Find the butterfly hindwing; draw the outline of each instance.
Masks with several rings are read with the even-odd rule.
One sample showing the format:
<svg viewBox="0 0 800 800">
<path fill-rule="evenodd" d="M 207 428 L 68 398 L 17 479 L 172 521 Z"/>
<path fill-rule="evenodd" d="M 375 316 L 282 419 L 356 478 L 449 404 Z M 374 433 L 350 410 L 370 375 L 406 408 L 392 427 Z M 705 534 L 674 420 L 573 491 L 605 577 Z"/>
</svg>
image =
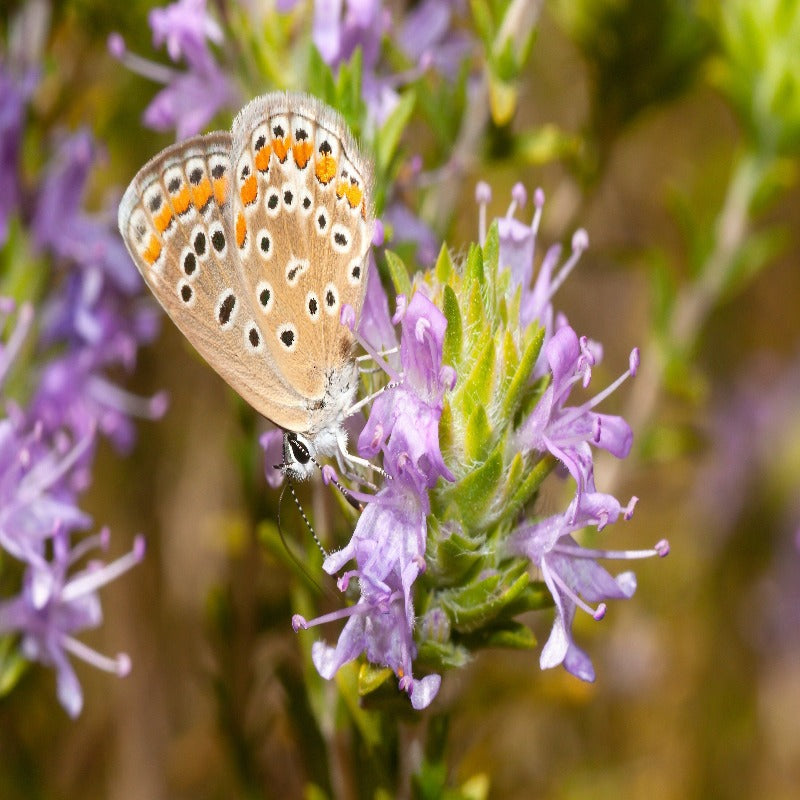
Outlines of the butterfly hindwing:
<svg viewBox="0 0 800 800">
<path fill-rule="evenodd" d="M 266 332 L 262 329 L 234 254 L 236 234 L 231 213 L 231 198 L 234 187 L 231 163 L 231 134 L 216 132 L 173 145 L 151 160 L 137 175 L 126 192 L 119 209 L 119 228 L 132 256 L 150 289 L 181 331 L 204 358 L 248 403 L 278 424 L 288 429 L 303 430 L 309 425 L 305 401 L 276 368 L 269 350 L 265 345 Z"/>
</svg>

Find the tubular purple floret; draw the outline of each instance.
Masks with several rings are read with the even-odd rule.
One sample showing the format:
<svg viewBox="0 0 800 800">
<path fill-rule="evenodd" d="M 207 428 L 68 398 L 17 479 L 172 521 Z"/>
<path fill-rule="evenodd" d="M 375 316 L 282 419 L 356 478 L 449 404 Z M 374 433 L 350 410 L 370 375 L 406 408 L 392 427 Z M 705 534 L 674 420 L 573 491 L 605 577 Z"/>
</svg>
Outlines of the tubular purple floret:
<svg viewBox="0 0 800 800">
<path fill-rule="evenodd" d="M 32 304 L 24 303 L 19 309 L 14 326 L 4 345 L 0 347 L 0 389 L 21 347 L 31 328 L 34 317 L 34 310 Z M 13 311 L 16 304 L 9 298 L 0 298 L 0 300 L 9 300 L 0 311 L 5 316 Z"/>
<path fill-rule="evenodd" d="M 113 657 L 105 656 L 82 642 L 68 635 L 62 635 L 61 642 L 63 649 L 83 661 L 103 671 L 123 677 L 130 672 L 131 664 L 129 656 L 123 652 Z"/>
<path fill-rule="evenodd" d="M 92 375 L 87 382 L 87 389 L 93 398 L 100 404 L 117 411 L 124 415 L 141 419 L 156 420 L 162 417 L 168 405 L 168 394 L 164 391 L 157 392 L 151 397 L 141 397 L 125 390 L 98 375 Z"/>
<path fill-rule="evenodd" d="M 585 601 L 567 585 L 557 572 L 550 570 L 544 558 L 541 565 L 542 573 L 548 575 L 550 579 L 576 606 L 584 611 L 595 620 L 602 619 L 606 611 L 606 604 L 601 602 L 596 609 Z M 554 546 L 553 550 L 556 551 L 558 548 Z"/>
<path fill-rule="evenodd" d="M 610 550 L 599 548 L 587 548 L 576 545 L 562 544 L 557 544 L 552 548 L 552 552 L 556 552 L 571 558 L 578 558 L 592 560 L 600 559 L 615 560 L 638 560 L 655 557 L 663 558 L 669 553 L 669 543 L 665 540 L 661 540 L 650 549 L 636 550 Z"/>
<path fill-rule="evenodd" d="M 157 83 L 168 84 L 180 74 L 177 70 L 150 60 L 129 51 L 123 37 L 118 33 L 111 33 L 107 40 L 107 46 L 110 54 L 131 71 Z"/>
<path fill-rule="evenodd" d="M 118 577 L 142 561 L 146 549 L 145 540 L 142 535 L 136 535 L 133 546 L 129 552 L 108 564 L 98 568 L 86 570 L 75 578 L 67 581 L 62 590 L 60 596 L 62 602 L 67 602 L 95 591 Z"/>
<path fill-rule="evenodd" d="M 340 312 L 340 322 L 348 328 L 352 333 L 355 339 L 378 366 L 394 380 L 399 382 L 401 377 L 388 363 L 385 359 L 381 357 L 372 345 L 360 334 L 356 325 L 355 311 L 351 305 L 344 303 Z"/>
</svg>

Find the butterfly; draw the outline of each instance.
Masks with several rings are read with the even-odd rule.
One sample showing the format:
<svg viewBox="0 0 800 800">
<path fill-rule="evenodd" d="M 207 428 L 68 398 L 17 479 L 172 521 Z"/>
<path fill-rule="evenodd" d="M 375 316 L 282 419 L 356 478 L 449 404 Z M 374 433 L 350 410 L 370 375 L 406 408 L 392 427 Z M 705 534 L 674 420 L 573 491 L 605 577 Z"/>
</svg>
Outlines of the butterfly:
<svg viewBox="0 0 800 800">
<path fill-rule="evenodd" d="M 373 233 L 372 170 L 339 113 L 315 98 L 305 94 L 275 92 L 252 99 L 237 115 L 230 130 L 195 136 L 164 149 L 140 170 L 122 197 L 118 219 L 120 232 L 143 278 L 172 320 L 207 362 L 251 406 L 284 430 L 284 470 L 299 480 L 311 474 L 318 456 L 363 461 L 347 453 L 344 421 L 354 400 L 358 384 L 353 333 L 339 321 L 343 305 L 351 306 L 358 320 L 366 291 L 368 253 Z"/>
</svg>

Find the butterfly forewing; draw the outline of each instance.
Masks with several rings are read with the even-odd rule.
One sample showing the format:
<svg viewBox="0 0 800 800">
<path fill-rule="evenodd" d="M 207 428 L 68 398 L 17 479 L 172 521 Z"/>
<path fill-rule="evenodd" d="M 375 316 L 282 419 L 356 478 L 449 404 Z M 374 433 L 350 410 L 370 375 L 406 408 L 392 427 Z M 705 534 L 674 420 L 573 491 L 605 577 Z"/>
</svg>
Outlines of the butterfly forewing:
<svg viewBox="0 0 800 800">
<path fill-rule="evenodd" d="M 231 134 L 218 132 L 196 137 L 166 149 L 145 166 L 131 183 L 119 208 L 119 229 L 144 279 L 174 322 L 208 363 L 252 406 L 284 428 L 303 430 L 309 424 L 305 400 L 276 370 L 254 307 L 238 266 L 231 203 L 234 186 L 231 164 Z"/>
<path fill-rule="evenodd" d="M 340 116 L 309 96 L 274 94 L 255 99 L 243 110 L 234 122 L 232 156 L 234 179 L 232 215 L 242 278 L 264 330 L 265 342 L 282 377 L 307 399 L 309 408 L 324 416 L 321 404 L 334 374 L 351 361 L 352 335 L 340 322 L 341 306 L 346 303 L 360 313 L 366 284 L 366 257 L 372 233 L 373 215 L 369 206 L 370 172 Z"/>
</svg>

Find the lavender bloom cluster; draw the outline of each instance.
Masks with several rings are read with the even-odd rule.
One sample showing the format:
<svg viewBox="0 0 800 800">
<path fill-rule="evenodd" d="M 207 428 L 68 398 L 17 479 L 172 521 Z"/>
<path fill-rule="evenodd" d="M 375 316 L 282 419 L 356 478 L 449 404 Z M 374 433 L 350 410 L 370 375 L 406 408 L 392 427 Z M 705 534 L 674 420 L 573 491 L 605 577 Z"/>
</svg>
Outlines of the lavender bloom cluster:
<svg viewBox="0 0 800 800">
<path fill-rule="evenodd" d="M 437 264 L 436 277 L 418 277 L 411 296 L 398 295 L 396 315 L 388 321 L 387 302 L 376 274 L 372 274 L 360 328 L 360 342 L 391 381 L 377 397 L 358 439 L 358 453 L 373 460 L 380 456 L 389 479 L 375 494 L 353 493 L 365 506 L 348 545 L 325 558 L 324 570 L 336 575 L 342 592 L 357 578 L 360 596 L 352 605 L 309 621 L 295 615 L 295 630 L 347 618 L 335 647 L 318 640 L 312 648 L 312 659 L 321 676 L 330 679 L 341 666 L 363 654 L 372 665 L 391 668 L 417 710 L 432 702 L 442 682 L 438 671 L 417 679 L 412 671 L 415 656 L 426 650 L 425 666 L 433 665 L 431 643 L 442 667 L 458 663 L 444 654 L 464 656 L 464 641 L 479 628 L 501 624 L 508 633 L 508 620 L 496 611 L 506 600 L 498 577 L 514 569 L 516 587 L 540 580 L 555 609 L 555 621 L 539 658 L 542 669 L 561 665 L 582 680 L 595 680 L 591 659 L 573 640 L 571 629 L 578 608 L 598 620 L 605 614 L 607 598 L 631 598 L 637 585 L 632 571 L 611 575 L 598 561 L 663 556 L 670 550 L 666 540 L 642 551 L 612 551 L 583 546 L 574 534 L 591 526 L 598 531 L 633 514 L 637 497 L 624 504 L 595 487 L 593 460 L 598 447 L 622 459 L 631 451 L 632 431 L 623 418 L 596 412 L 595 408 L 638 368 L 638 349 L 631 352 L 629 369 L 607 388 L 586 401 L 570 402 L 573 389 L 589 387 L 592 370 L 603 354 L 599 344 L 578 336 L 562 314 L 555 314 L 551 299 L 589 244 L 585 231 L 575 233 L 570 256 L 559 268 L 560 247 L 547 251 L 534 281 L 535 244 L 545 196 L 536 191 L 532 224 L 520 223 L 514 212 L 526 202 L 524 187 L 515 186 L 510 211 L 486 232 L 486 208 L 491 192 L 484 183 L 476 191 L 480 207 L 480 241 L 484 252 L 482 268 L 496 271 L 484 278 L 490 292 L 503 287 L 499 301 L 510 324 L 478 331 L 475 343 L 447 348 L 448 324 L 461 324 L 452 309 L 445 316 L 450 288 L 468 319 L 470 262 L 457 270 Z M 522 413 L 501 414 L 502 397 L 490 387 L 473 385 L 481 350 L 513 360 L 514 335 L 522 344 L 526 331 L 536 342 L 518 362 L 516 394 L 532 398 Z M 557 466 L 573 479 L 574 492 L 564 511 L 541 519 L 529 517 L 535 491 L 511 501 L 501 476 L 516 472 L 520 486 Z M 458 437 L 469 441 L 477 430 L 485 442 L 500 441 L 498 480 L 486 483 L 483 498 L 472 485 L 492 458 L 470 460 L 459 455 Z M 458 610 L 453 575 L 447 575 L 442 556 L 456 530 L 462 538 L 460 556 L 466 558 L 471 541 L 477 566 L 459 577 L 472 605 Z M 393 325 L 400 323 L 399 364 L 388 363 L 375 349 L 393 345 Z M 487 425 L 482 428 L 474 400 L 467 400 L 469 412 L 459 421 L 459 402 L 486 395 Z M 519 613 L 520 589 L 505 592 L 509 607 Z M 486 600 L 486 617 L 462 621 Z M 490 597 L 481 599 L 480 590 L 487 585 Z M 353 324 L 345 308 L 342 321 Z M 491 373 L 477 371 L 481 382 Z M 446 349 L 453 364 L 444 363 Z M 475 517 L 477 506 L 487 510 Z"/>
<path fill-rule="evenodd" d="M 137 273 L 114 231 L 112 212 L 88 213 L 83 206 L 88 178 L 101 153 L 88 131 L 61 135 L 54 145 L 54 154 L 32 185 L 23 178 L 20 158 L 31 96 L 37 87 L 37 73 L 14 62 L 10 54 L 0 54 L 0 175 L 5 183 L 0 210 L 0 243 L 13 274 L 34 268 L 47 276 L 23 302 L 0 294 L 0 329 L 9 331 L 0 346 L 0 540 L 4 569 L 20 577 L 19 594 L 0 599 L 0 633 L 18 637 L 21 658 L 50 666 L 56 670 L 58 699 L 71 717 L 80 713 L 83 702 L 82 690 L 67 656 L 71 655 L 117 675 L 127 674 L 131 662 L 124 653 L 109 659 L 76 639 L 79 633 L 103 622 L 98 589 L 143 559 L 144 543 L 138 536 L 130 553 L 106 564 L 95 558 L 85 561 L 90 552 L 109 548 L 109 531 L 87 536 L 93 520 L 80 507 L 80 495 L 90 482 L 95 447 L 101 433 L 123 452 L 131 447 L 134 437 L 133 417 L 158 418 L 166 408 L 163 393 L 150 398 L 135 397 L 107 376 L 112 372 L 133 370 L 139 347 L 156 336 L 158 317 L 149 305 L 139 304 L 140 286 Z"/>
</svg>

